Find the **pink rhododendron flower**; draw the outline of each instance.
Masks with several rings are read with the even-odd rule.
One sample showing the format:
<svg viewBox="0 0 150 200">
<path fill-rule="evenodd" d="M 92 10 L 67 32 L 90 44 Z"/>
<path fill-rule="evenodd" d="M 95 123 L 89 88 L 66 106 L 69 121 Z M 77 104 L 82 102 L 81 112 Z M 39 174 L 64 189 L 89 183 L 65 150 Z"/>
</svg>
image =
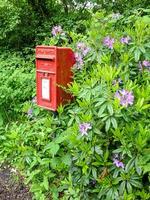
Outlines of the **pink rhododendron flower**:
<svg viewBox="0 0 150 200">
<path fill-rule="evenodd" d="M 78 50 L 82 53 L 80 54 L 83 54 L 83 56 L 86 56 L 90 50 L 90 48 L 86 46 L 86 44 L 82 42 L 79 42 L 77 45 Z"/>
<path fill-rule="evenodd" d="M 114 38 L 112 38 L 108 36 L 104 38 L 103 43 L 105 47 L 106 45 L 109 49 L 113 49 L 113 45 L 115 41 Z"/>
<path fill-rule="evenodd" d="M 119 160 L 115 158 L 113 159 L 113 163 L 116 167 L 121 168 L 119 167 L 124 168 L 124 166 L 123 162 L 122 162 Z"/>
<path fill-rule="evenodd" d="M 141 71 L 141 73 L 144 69 L 148 69 L 146 70 L 150 71 L 150 61 L 144 60 L 142 63 L 140 60 L 139 65 L 139 71 Z"/>
<path fill-rule="evenodd" d="M 88 135 L 87 131 L 92 128 L 90 123 L 83 123 L 79 125 L 79 129 L 83 137 L 83 135 Z"/>
<path fill-rule="evenodd" d="M 60 27 L 62 26 L 54 26 L 52 29 L 52 35 L 55 36 L 59 34 L 62 34 L 63 32 L 62 28 Z"/>
<path fill-rule="evenodd" d="M 76 67 L 77 69 L 81 69 L 83 65 L 83 58 L 81 54 L 77 52 L 75 53 Z"/>
<path fill-rule="evenodd" d="M 150 67 L 150 61 L 144 60 L 142 63 L 142 65 L 146 67 Z"/>
<path fill-rule="evenodd" d="M 131 39 L 128 35 L 127 37 L 122 37 L 120 40 L 121 43 L 124 44 L 128 44 Z"/>
<path fill-rule="evenodd" d="M 132 92 L 131 91 L 123 90 L 125 89 L 121 90 L 120 90 L 115 93 L 115 97 L 119 99 L 120 100 L 120 104 L 123 106 L 127 107 L 128 105 L 132 105 L 134 100 L 134 97 Z"/>
</svg>

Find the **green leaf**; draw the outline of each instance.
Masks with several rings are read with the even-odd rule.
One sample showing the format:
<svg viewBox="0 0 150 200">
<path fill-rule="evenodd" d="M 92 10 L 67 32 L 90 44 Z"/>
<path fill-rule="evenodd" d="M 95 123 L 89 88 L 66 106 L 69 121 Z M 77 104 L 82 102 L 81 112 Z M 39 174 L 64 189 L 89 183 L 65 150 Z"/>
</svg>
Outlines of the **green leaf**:
<svg viewBox="0 0 150 200">
<path fill-rule="evenodd" d="M 116 169 L 113 174 L 113 178 L 117 178 L 117 177 L 119 173 L 118 169 L 117 171 Z"/>
<path fill-rule="evenodd" d="M 3 118 L 0 112 L 0 126 L 4 125 L 3 124 Z"/>
<path fill-rule="evenodd" d="M 142 174 L 142 169 L 139 165 L 138 163 L 138 159 L 136 156 L 135 163 L 136 172 L 137 172 L 139 176 Z"/>
<path fill-rule="evenodd" d="M 145 48 L 141 46 L 142 47 L 139 47 L 140 50 L 144 55 L 146 52 Z"/>
<path fill-rule="evenodd" d="M 95 148 L 94 148 L 96 153 L 100 155 L 104 154 L 103 153 L 103 152 L 100 146 L 95 146 Z"/>
<path fill-rule="evenodd" d="M 136 171 L 140 177 L 141 173 L 142 175 L 142 170 L 140 166 L 139 168 L 137 165 L 136 170 Z M 149 169 L 150 171 L 150 168 Z"/>
<path fill-rule="evenodd" d="M 106 196 L 106 200 L 111 200 L 112 198 L 113 193 L 113 189 L 108 189 L 110 190 L 106 193 L 107 195 Z"/>
<path fill-rule="evenodd" d="M 67 155 L 64 155 L 61 159 L 64 164 L 68 166 L 72 165 L 71 164 L 71 155 L 69 154 L 65 154 Z"/>
<path fill-rule="evenodd" d="M 127 187 L 128 193 L 132 193 L 132 187 L 130 183 L 128 181 L 127 183 Z"/>
<path fill-rule="evenodd" d="M 142 186 L 142 184 L 138 181 L 134 180 L 130 180 L 130 184 L 134 186 L 134 187 L 141 188 Z"/>
<path fill-rule="evenodd" d="M 52 143 L 50 150 L 50 153 L 54 156 L 56 154 L 60 147 L 58 144 Z"/>
<path fill-rule="evenodd" d="M 124 180 L 120 185 L 119 189 L 119 193 L 122 194 L 125 192 L 125 188 L 126 182 Z"/>
<path fill-rule="evenodd" d="M 46 190 L 50 189 L 49 188 L 49 182 L 47 176 L 44 176 L 43 185 Z"/>
<path fill-rule="evenodd" d="M 102 117 L 101 116 L 105 110 L 107 105 L 105 104 L 103 105 L 102 105 L 98 113 L 98 117 Z"/>
<path fill-rule="evenodd" d="M 112 117 L 111 120 L 112 126 L 113 124 L 114 129 L 118 129 L 116 128 L 118 127 L 116 119 Z"/>
<path fill-rule="evenodd" d="M 109 151 L 107 149 L 104 155 L 104 161 L 106 162 L 109 156 Z"/>
<path fill-rule="evenodd" d="M 93 167 L 92 170 L 92 174 L 95 180 L 97 179 L 97 169 Z"/>
<path fill-rule="evenodd" d="M 55 143 L 60 144 L 58 143 L 62 143 L 65 139 L 66 137 L 65 136 L 61 134 L 62 135 L 58 136 L 55 140 Z"/>
<path fill-rule="evenodd" d="M 150 104 L 149 104 L 142 106 L 141 110 L 144 110 L 150 108 Z"/>
<path fill-rule="evenodd" d="M 53 142 L 50 143 L 45 147 L 43 151 L 45 152 L 45 151 L 49 150 L 50 153 L 54 156 L 56 154 L 60 147 L 57 143 Z"/>
<path fill-rule="evenodd" d="M 105 98 L 99 98 L 98 101 L 99 102 L 95 104 L 95 107 L 97 107 L 103 104 L 106 100 Z"/>
<path fill-rule="evenodd" d="M 129 160 L 125 168 L 125 171 L 128 172 L 132 169 L 135 163 L 135 158 L 131 158 L 133 159 Z"/>
<path fill-rule="evenodd" d="M 32 182 L 32 178 L 33 179 L 35 175 L 39 174 L 41 171 L 42 170 L 33 170 L 35 171 L 31 171 L 33 172 L 28 174 L 28 178 L 26 180 L 26 184 L 28 184 L 31 180 Z"/>
<path fill-rule="evenodd" d="M 143 167 L 144 173 L 150 172 L 150 163 L 148 163 Z"/>
<path fill-rule="evenodd" d="M 134 53 L 135 61 L 138 62 L 140 58 L 141 52 L 139 49 L 136 49 Z"/>
<path fill-rule="evenodd" d="M 106 132 L 110 129 L 111 119 L 109 117 L 106 122 L 105 128 Z"/>
<path fill-rule="evenodd" d="M 110 115 L 113 115 L 113 108 L 111 104 L 108 104 L 107 107 Z"/>
</svg>

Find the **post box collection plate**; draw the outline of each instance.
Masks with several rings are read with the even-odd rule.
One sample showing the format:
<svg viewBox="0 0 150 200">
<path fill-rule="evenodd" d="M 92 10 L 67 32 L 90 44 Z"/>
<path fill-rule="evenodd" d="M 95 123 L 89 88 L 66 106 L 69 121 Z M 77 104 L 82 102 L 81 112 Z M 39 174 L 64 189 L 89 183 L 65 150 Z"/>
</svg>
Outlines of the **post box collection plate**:
<svg viewBox="0 0 150 200">
<path fill-rule="evenodd" d="M 50 102 L 50 80 L 48 79 L 42 78 L 42 99 L 45 100 L 49 100 Z"/>
</svg>

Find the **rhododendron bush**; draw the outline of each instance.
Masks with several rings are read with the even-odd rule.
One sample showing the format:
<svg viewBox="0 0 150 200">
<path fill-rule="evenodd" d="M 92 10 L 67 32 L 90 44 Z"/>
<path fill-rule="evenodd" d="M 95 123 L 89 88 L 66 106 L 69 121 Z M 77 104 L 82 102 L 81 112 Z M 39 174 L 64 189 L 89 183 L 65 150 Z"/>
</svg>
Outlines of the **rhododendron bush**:
<svg viewBox="0 0 150 200">
<path fill-rule="evenodd" d="M 87 24 L 87 35 L 84 36 L 73 33 L 66 33 L 60 25 L 53 27 L 51 38 L 47 39 L 43 44 L 57 45 L 64 44 L 73 48 L 75 53 L 76 64 L 73 66 L 74 78 L 73 82 L 65 89 L 72 94 L 74 98 L 72 104 L 58 107 L 58 114 L 54 116 L 53 113 L 45 112 L 37 108 L 35 101 L 27 102 L 23 108 L 28 110 L 28 116 L 26 116 L 24 124 L 19 122 L 12 124 L 11 128 L 8 127 L 3 139 L 3 150 L 0 154 L 1 157 L 12 162 L 10 163 L 20 169 L 26 178 L 26 182 L 31 184 L 31 190 L 34 194 L 36 199 L 70 199 L 74 200 L 87 199 L 116 200 L 143 199 L 145 200 L 150 198 L 150 124 L 150 28 L 150 18 L 148 15 L 142 16 L 134 14 L 128 17 L 120 15 L 114 18 L 114 14 L 106 15 L 104 11 L 95 14 Z"/>
</svg>

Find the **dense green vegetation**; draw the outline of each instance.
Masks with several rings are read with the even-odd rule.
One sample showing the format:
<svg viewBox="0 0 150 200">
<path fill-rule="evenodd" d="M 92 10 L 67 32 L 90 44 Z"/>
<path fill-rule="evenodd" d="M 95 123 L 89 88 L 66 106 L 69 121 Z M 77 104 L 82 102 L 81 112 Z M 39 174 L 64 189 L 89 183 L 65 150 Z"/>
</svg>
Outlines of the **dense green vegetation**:
<svg viewBox="0 0 150 200">
<path fill-rule="evenodd" d="M 123 1 L 119 0 L 113 1 L 96 0 L 91 1 L 79 0 L 62 0 L 58 1 L 52 0 L 22 0 L 16 1 L 6 0 L 0 2 L 0 91 L 0 162 L 9 164 L 20 171 L 33 194 L 33 199 L 40 200 L 50 199 L 77 200 L 83 199 L 118 200 L 150 200 L 150 113 L 150 13 L 150 9 L 146 1 L 135 0 L 131 1 Z M 73 102 L 68 105 L 58 107 L 58 115 L 54 115 L 52 112 L 41 109 L 36 106 L 35 91 L 35 57 L 34 48 L 38 44 L 69 46 L 74 50 L 77 64 L 73 67 L 74 79 L 67 89 L 74 97 Z"/>
</svg>

